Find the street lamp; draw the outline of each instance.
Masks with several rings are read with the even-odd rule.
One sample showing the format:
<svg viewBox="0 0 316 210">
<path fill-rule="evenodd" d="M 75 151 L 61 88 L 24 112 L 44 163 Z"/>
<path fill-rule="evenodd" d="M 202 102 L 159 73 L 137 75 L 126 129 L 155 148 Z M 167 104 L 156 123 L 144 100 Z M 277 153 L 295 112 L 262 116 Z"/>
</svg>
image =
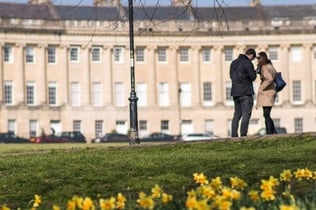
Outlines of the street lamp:
<svg viewBox="0 0 316 210">
<path fill-rule="evenodd" d="M 138 126 L 137 105 L 137 101 L 138 99 L 136 95 L 135 86 L 135 70 L 134 63 L 135 65 L 134 58 L 134 41 L 133 20 L 133 0 L 128 0 L 129 6 L 129 29 L 130 49 L 130 68 L 131 90 L 129 99 L 130 103 L 129 105 L 130 111 L 130 144 L 139 144 L 140 142 L 138 135 Z"/>
</svg>

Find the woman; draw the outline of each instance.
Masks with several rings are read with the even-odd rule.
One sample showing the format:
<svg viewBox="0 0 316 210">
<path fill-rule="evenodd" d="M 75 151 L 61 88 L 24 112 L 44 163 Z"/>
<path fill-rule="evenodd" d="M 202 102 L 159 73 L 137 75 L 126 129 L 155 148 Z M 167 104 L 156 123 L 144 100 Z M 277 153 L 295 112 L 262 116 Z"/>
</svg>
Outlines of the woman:
<svg viewBox="0 0 316 210">
<path fill-rule="evenodd" d="M 258 61 L 258 65 L 261 82 L 258 92 L 256 108 L 261 107 L 263 107 L 263 115 L 265 119 L 266 133 L 269 134 L 275 134 L 276 130 L 272 119 L 270 115 L 271 114 L 271 110 L 274 105 L 275 100 L 276 96 L 276 88 L 274 80 L 275 80 L 276 72 L 275 68 L 273 67 L 272 63 L 268 58 L 266 53 L 264 52 L 260 52 L 258 58 L 257 56 Z"/>
</svg>

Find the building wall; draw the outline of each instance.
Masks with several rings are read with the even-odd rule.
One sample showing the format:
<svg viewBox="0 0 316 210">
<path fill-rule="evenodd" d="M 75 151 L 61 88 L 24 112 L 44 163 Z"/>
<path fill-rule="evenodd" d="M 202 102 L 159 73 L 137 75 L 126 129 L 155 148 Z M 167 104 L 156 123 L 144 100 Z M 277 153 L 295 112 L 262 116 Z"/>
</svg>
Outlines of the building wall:
<svg viewBox="0 0 316 210">
<path fill-rule="evenodd" d="M 249 47 L 253 47 L 258 51 L 268 51 L 270 47 L 277 47 L 278 59 L 272 61 L 277 70 L 281 71 L 288 84 L 284 90 L 278 94 L 279 101 L 272 111 L 272 118 L 279 120 L 281 126 L 287 128 L 288 132 L 298 132 L 295 126 L 295 119 L 302 119 L 303 125 L 303 132 L 315 131 L 316 125 L 316 87 L 316 65 L 315 46 L 316 34 L 259 35 L 209 36 L 135 36 L 135 47 L 145 47 L 145 62 L 136 62 L 135 71 L 136 83 L 145 83 L 147 87 L 147 105 L 138 107 L 138 121 L 147 121 L 147 131 L 140 131 L 140 135 L 161 130 L 161 121 L 166 119 L 169 123 L 169 128 L 166 132 L 176 134 L 187 132 L 180 129 L 183 120 L 192 122 L 192 127 L 195 132 L 206 132 L 205 125 L 206 120 L 212 121 L 212 132 L 216 135 L 223 137 L 229 136 L 230 124 L 233 113 L 233 104 L 231 100 L 226 100 L 226 84 L 230 85 L 229 71 L 230 61 L 225 61 L 225 50 L 228 46 L 233 48 L 233 59 Z M 97 35 L 67 34 L 61 35 L 37 33 L 30 34 L 13 32 L 8 33 L 0 32 L 1 55 L 4 56 L 4 46 L 10 44 L 13 48 L 13 63 L 7 63 L 1 58 L 1 87 L 0 132 L 6 132 L 8 128 L 8 120 L 16 120 L 16 126 L 15 131 L 19 136 L 30 137 L 30 120 L 37 120 L 36 135 L 40 135 L 41 127 L 50 133 L 51 121 L 60 121 L 61 131 L 73 130 L 73 124 L 75 120 L 81 121 L 81 131 L 89 140 L 95 137 L 95 120 L 103 121 L 103 134 L 117 129 L 116 121 L 124 121 L 129 128 L 130 67 L 129 58 L 129 37 L 116 35 Z M 189 83 L 191 87 L 191 106 L 182 108 L 179 104 L 179 83 Z M 254 108 L 249 133 L 253 133 L 264 125 L 262 110 Z M 102 87 L 102 106 L 96 108 L 92 103 L 92 82 L 100 82 Z M 162 81 L 169 84 L 169 106 L 163 107 L 159 106 L 159 85 Z M 12 81 L 14 85 L 14 102 L 11 106 L 4 103 L 4 81 Z M 119 107 L 115 106 L 115 85 L 118 81 L 124 84 L 124 92 L 125 98 L 124 105 Z M 71 104 L 71 82 L 78 82 L 80 86 L 80 106 L 74 108 Z M 51 81 L 57 83 L 57 106 L 48 106 L 48 85 Z M 31 81 L 35 83 L 35 105 L 26 105 L 26 84 Z M 212 82 L 212 100 L 209 106 L 204 105 L 203 98 L 203 82 Z M 115 63 L 113 57 L 113 51 L 116 46 L 124 47 L 124 63 Z M 47 64 L 47 50 L 48 46 L 56 46 L 57 64 Z M 31 64 L 25 63 L 25 50 L 26 46 L 33 46 L 35 50 L 35 62 Z M 91 61 L 91 49 L 94 45 L 101 47 L 101 62 L 95 63 Z M 301 100 L 293 102 L 293 84 L 296 80 L 301 82 Z M 69 51 L 72 46 L 79 46 L 79 62 L 69 62 Z M 158 47 L 167 47 L 167 62 L 161 63 L 157 61 L 157 51 Z M 189 47 L 189 62 L 179 62 L 180 47 Z M 201 51 L 205 47 L 209 47 L 211 51 L 211 62 L 202 62 Z M 301 61 L 292 61 L 292 47 L 297 47 L 301 53 Z M 260 77 L 255 82 L 258 89 Z"/>
</svg>

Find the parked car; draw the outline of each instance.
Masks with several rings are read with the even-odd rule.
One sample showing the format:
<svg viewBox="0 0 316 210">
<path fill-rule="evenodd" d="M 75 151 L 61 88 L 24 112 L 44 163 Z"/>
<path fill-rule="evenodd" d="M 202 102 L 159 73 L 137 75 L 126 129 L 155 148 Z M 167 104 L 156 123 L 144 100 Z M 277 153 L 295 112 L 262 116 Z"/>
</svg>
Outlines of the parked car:
<svg viewBox="0 0 316 210">
<path fill-rule="evenodd" d="M 154 142 L 165 141 L 174 141 L 178 140 L 177 136 L 170 135 L 165 133 L 159 132 L 156 132 L 152 133 L 143 137 L 144 138 L 140 138 L 141 143 L 143 141 L 147 142 L 150 141 Z"/>
<path fill-rule="evenodd" d="M 286 134 L 287 132 L 286 128 L 284 127 L 277 127 L 275 128 L 278 135 L 279 134 Z M 258 130 L 254 135 L 258 135 L 263 136 L 261 135 L 266 135 L 266 128 L 262 128 Z"/>
<path fill-rule="evenodd" d="M 20 137 L 16 135 L 12 132 L 8 132 L 6 133 L 0 133 L 0 143 L 30 143 L 30 141 L 28 139 Z"/>
<path fill-rule="evenodd" d="M 115 142 L 129 142 L 130 140 L 129 136 L 124 134 L 116 133 L 108 133 L 104 135 L 105 136 L 94 138 L 96 139 L 92 139 L 92 143 L 98 143 Z"/>
<path fill-rule="evenodd" d="M 63 131 L 65 132 L 56 133 L 58 134 L 43 135 L 36 137 L 31 137 L 30 140 L 33 143 L 86 143 L 86 141 L 85 137 L 81 132 L 77 131 Z"/>
<path fill-rule="evenodd" d="M 184 141 L 188 141 L 205 140 L 210 140 L 217 139 L 218 137 L 210 135 L 211 134 L 203 133 L 190 133 L 186 134 L 182 135 L 182 136 L 181 140 Z"/>
</svg>

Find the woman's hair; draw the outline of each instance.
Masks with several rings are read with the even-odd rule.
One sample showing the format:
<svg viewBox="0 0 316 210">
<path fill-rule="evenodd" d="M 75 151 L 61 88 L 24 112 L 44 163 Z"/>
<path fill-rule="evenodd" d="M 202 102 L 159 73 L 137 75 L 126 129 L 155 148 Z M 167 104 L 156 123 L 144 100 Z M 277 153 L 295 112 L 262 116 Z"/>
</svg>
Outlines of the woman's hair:
<svg viewBox="0 0 316 210">
<path fill-rule="evenodd" d="M 260 55 L 256 58 L 260 58 L 259 62 L 261 65 L 270 64 L 268 63 L 272 64 L 271 60 L 269 59 L 268 58 L 267 54 L 264 52 L 259 52 L 258 54 Z"/>
</svg>

